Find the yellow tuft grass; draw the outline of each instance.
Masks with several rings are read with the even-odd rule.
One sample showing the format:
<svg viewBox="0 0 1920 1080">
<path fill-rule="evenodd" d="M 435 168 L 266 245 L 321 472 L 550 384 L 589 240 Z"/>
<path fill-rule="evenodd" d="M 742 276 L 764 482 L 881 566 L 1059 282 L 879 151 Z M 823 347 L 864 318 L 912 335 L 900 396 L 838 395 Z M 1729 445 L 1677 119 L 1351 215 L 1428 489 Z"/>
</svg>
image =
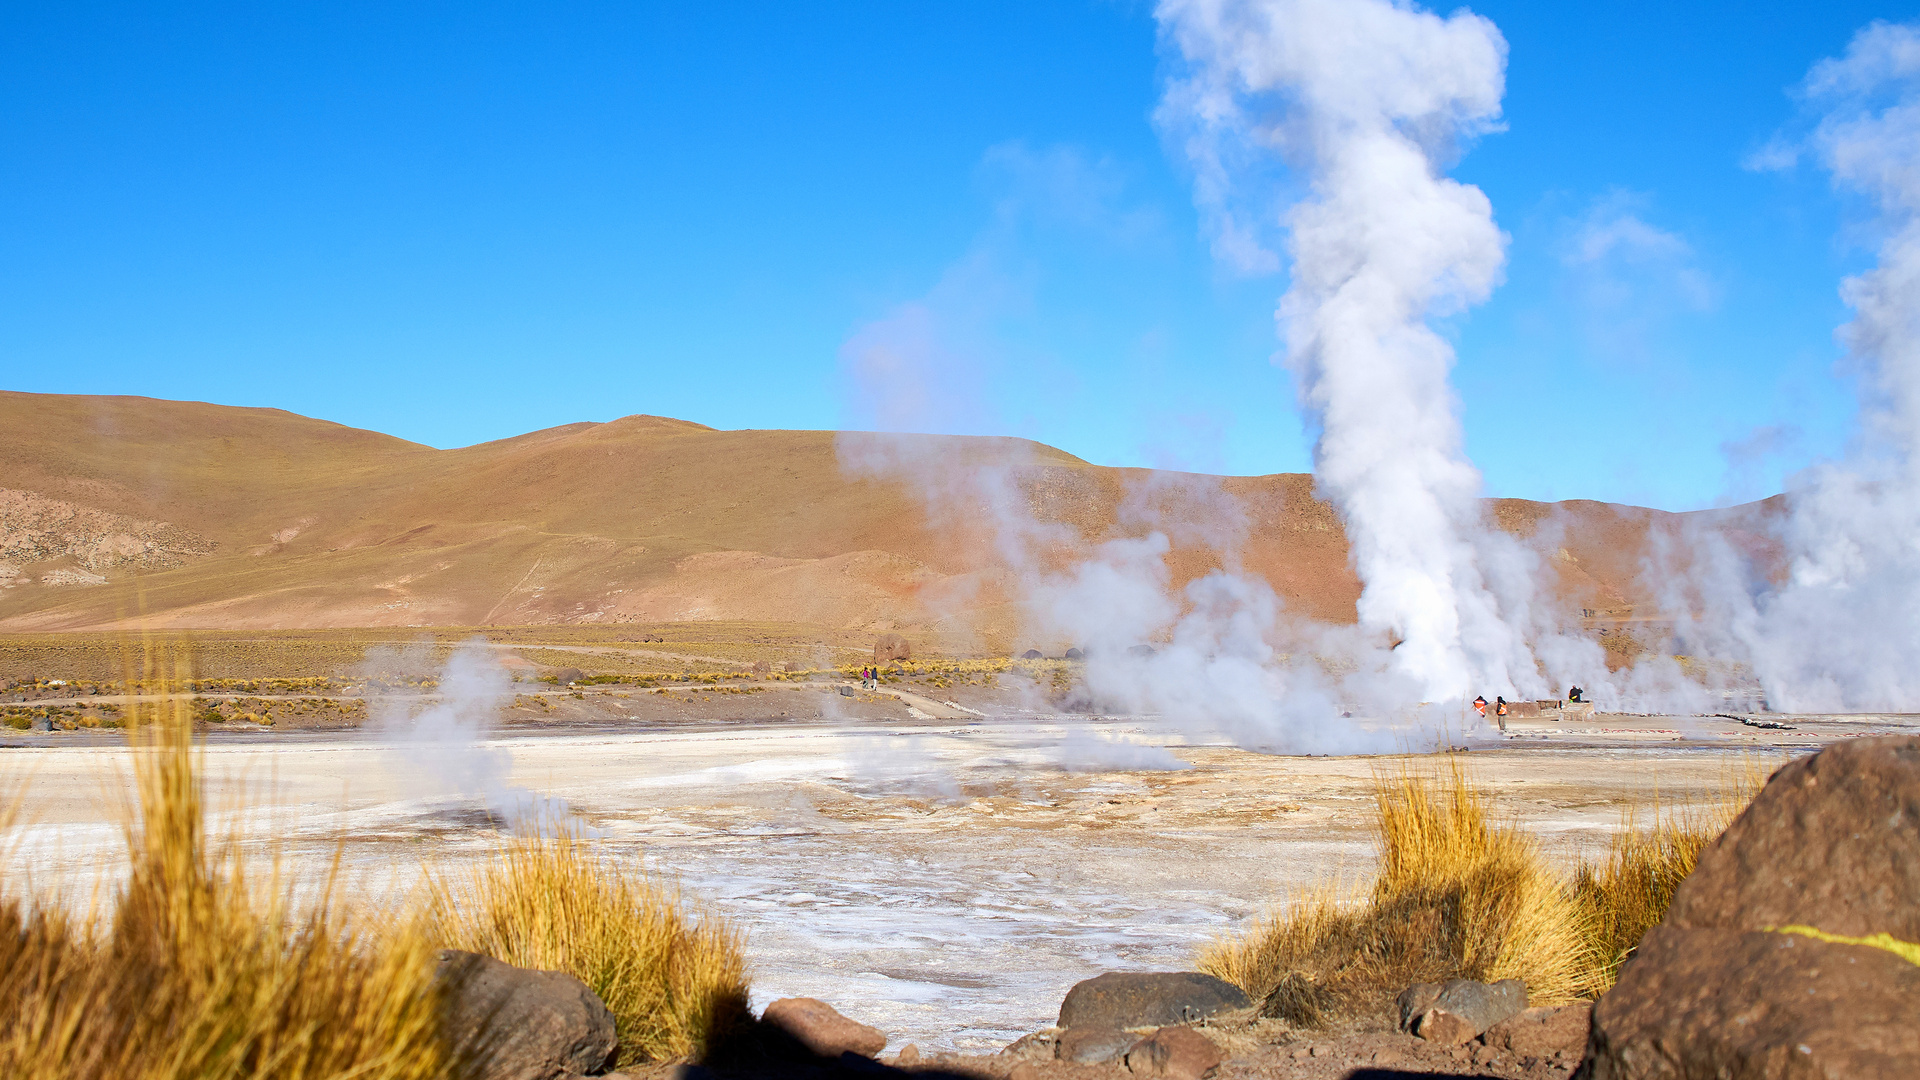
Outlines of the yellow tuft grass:
<svg viewBox="0 0 1920 1080">
<path fill-rule="evenodd" d="M 741 936 L 718 916 L 688 919 L 675 896 L 637 869 L 592 850 L 584 839 L 566 837 L 512 841 L 467 873 L 435 875 L 430 886 L 432 915 L 439 938 L 452 947 L 485 953 L 518 966 L 568 972 L 592 987 L 615 1016 L 620 1040 L 619 1065 L 701 1057 L 747 1015 L 747 982 Z"/>
<path fill-rule="evenodd" d="M 82 915 L 54 900 L 0 897 L 0 1075 L 19 1080 L 266 1080 L 419 1080 L 446 1075 L 450 1066 L 439 1031 L 432 944 L 416 920 L 394 919 L 383 929 L 336 902 L 333 874 L 312 901 L 299 905 L 277 871 L 265 885 L 248 878 L 235 845 L 210 846 L 206 832 L 202 791 L 185 703 L 163 710 L 145 709 L 135 716 L 138 819 L 127 824 L 129 869 L 106 914 L 96 905 Z"/>
<path fill-rule="evenodd" d="M 1574 1000 L 1590 989 L 1590 972 L 1578 907 L 1544 861 L 1536 841 L 1512 823 L 1494 822 L 1485 801 L 1456 762 L 1448 773 L 1433 777 L 1404 770 L 1375 776 L 1375 840 L 1381 860 L 1372 888 L 1352 897 L 1326 886 L 1203 953 L 1200 968 L 1237 984 L 1279 1016 L 1309 1026 L 1336 1015 L 1357 1015 L 1383 1009 L 1393 994 L 1411 983 L 1449 978 L 1524 979 L 1533 1002 L 1552 1003 Z"/>
<path fill-rule="evenodd" d="M 1240 986 L 1270 1014 L 1305 1027 L 1385 1011 L 1398 991 L 1416 982 L 1461 978 L 1481 980 L 1523 979 L 1533 1004 L 1554 1004 L 1595 996 L 1613 985 L 1620 964 L 1646 931 L 1661 920 L 1677 886 L 1691 871 L 1701 851 L 1737 816 L 1765 781 L 1760 767 L 1749 761 L 1707 808 L 1684 814 L 1653 814 L 1653 827 L 1640 829 L 1628 812 L 1604 862 L 1583 864 L 1571 883 L 1551 871 L 1536 840 L 1512 822 L 1494 821 L 1486 799 L 1456 760 L 1443 773 L 1376 773 L 1374 835 L 1380 866 L 1371 887 L 1344 890 L 1328 884 L 1310 891 L 1202 952 L 1198 967 Z"/>
<path fill-rule="evenodd" d="M 1728 777 L 1715 797 L 1702 807 L 1683 813 L 1664 813 L 1657 802 L 1650 810 L 1651 826 L 1639 827 L 1637 810 L 1629 807 L 1611 841 L 1605 860 L 1581 865 L 1571 888 L 1587 931 L 1596 993 L 1612 987 L 1621 965 L 1647 931 L 1660 922 L 1681 882 L 1691 873 L 1701 853 L 1732 822 L 1764 785 L 1767 774 L 1756 760 L 1748 759 Z"/>
</svg>

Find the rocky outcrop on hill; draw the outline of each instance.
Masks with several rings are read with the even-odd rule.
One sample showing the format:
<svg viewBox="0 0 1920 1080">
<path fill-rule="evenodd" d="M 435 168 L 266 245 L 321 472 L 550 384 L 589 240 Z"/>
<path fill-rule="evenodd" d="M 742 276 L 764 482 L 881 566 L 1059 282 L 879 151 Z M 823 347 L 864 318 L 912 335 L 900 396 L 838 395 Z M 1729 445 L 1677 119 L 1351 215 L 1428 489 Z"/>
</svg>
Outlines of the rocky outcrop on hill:
<svg viewBox="0 0 1920 1080">
<path fill-rule="evenodd" d="M 145 521 L 24 490 L 0 488 L 0 587 L 36 581 L 48 585 L 104 584 L 103 572 L 124 568 L 151 570 L 173 568 L 214 552 L 212 541 L 163 521 Z M 51 567 L 29 575 L 28 566 L 66 559 L 73 565 Z"/>
<path fill-rule="evenodd" d="M 1920 1076 L 1920 1030 L 1911 1022 L 1920 1007 L 1920 916 L 1920 739 L 1904 736 L 1842 742 L 1782 768 L 1728 830 L 1702 854 L 1694 872 L 1679 888 L 1663 923 L 1647 934 L 1615 985 L 1595 1006 L 1583 1076 L 1593 1080 L 1681 1077 Z"/>
</svg>

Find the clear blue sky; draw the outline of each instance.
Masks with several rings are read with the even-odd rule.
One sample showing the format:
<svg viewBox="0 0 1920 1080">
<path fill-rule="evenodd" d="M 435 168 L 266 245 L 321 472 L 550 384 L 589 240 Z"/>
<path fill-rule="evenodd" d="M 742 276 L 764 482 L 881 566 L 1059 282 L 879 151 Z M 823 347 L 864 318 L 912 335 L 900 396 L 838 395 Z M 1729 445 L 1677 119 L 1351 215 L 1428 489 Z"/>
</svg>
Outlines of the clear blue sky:
<svg viewBox="0 0 1920 1080">
<path fill-rule="evenodd" d="M 918 416 L 941 430 L 1030 435 L 1099 463 L 1173 465 L 1236 473 L 1306 470 L 1310 453 L 1276 349 L 1271 310 L 1285 277 L 1239 278 L 1209 258 L 1183 170 L 1151 123 L 1165 64 L 1148 4 L 1119 2 L 875 3 L 4 4 L 0 14 L 0 387 L 31 391 L 143 395 L 280 407 L 443 447 L 560 424 L 648 411 L 722 427 L 828 428 L 869 424 L 874 412 L 849 379 L 848 342 L 921 315 L 935 354 L 970 375 L 931 377 Z M 1508 130 L 1482 140 L 1454 173 L 1485 188 L 1512 239 L 1506 285 L 1454 326 L 1470 450 L 1497 496 L 1622 499 L 1680 510 L 1776 490 L 1783 472 L 1839 449 L 1851 422 L 1851 394 L 1835 372 L 1838 279 L 1869 261 L 1856 215 L 1814 170 L 1751 172 L 1740 163 L 1796 116 L 1789 88 L 1872 18 L 1909 19 L 1920 4 L 1501 3 L 1476 4 L 1509 38 Z"/>
</svg>

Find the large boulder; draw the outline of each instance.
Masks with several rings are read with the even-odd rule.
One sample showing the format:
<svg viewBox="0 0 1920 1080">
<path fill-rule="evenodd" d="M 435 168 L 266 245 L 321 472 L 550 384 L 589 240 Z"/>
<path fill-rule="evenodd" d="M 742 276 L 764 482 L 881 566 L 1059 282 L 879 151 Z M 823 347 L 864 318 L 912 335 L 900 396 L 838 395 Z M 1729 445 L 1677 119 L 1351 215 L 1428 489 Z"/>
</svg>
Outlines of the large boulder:
<svg viewBox="0 0 1920 1080">
<path fill-rule="evenodd" d="M 605 1072 L 618 1046 L 614 1018 L 591 988 L 570 974 L 519 968 L 483 954 L 447 949 L 438 954 L 435 977 L 443 989 L 444 1029 L 456 1059 L 470 1063 L 472 1080 L 547 1080 Z"/>
<path fill-rule="evenodd" d="M 1702 854 L 1695 869 L 1675 895 L 1663 924 L 1678 928 L 1754 929 L 1803 924 L 1837 935 L 1866 936 L 1881 932 L 1906 941 L 1920 941 L 1920 737 L 1903 736 L 1843 741 L 1779 769 L 1744 813 Z"/>
<path fill-rule="evenodd" d="M 1920 967 L 1882 949 L 1825 942 L 1800 935 L 1751 931 L 1662 927 L 1649 931 L 1616 987 L 1598 1001 L 1581 1076 L 1594 1080 L 1707 1077 L 1746 1080 L 1807 1077 L 1920 1077 L 1920 1028 L 1913 1022 L 1920 1009 Z"/>
<path fill-rule="evenodd" d="M 811 1053 L 822 1058 L 837 1058 L 847 1052 L 870 1058 L 883 1050 L 887 1041 L 885 1034 L 876 1029 L 848 1018 L 823 1001 L 810 998 L 783 998 L 770 1003 L 763 1012 L 762 1021 L 783 1032 Z"/>
<path fill-rule="evenodd" d="M 1726 832 L 1703 852 L 1694 872 L 1680 885 L 1663 923 L 1645 936 L 1614 987 L 1596 1003 L 1582 1076 L 1595 1080 L 1679 1077 L 1920 1076 L 1920 968 L 1897 952 L 1901 943 L 1920 941 L 1920 738 L 1903 736 L 1845 741 L 1782 768 Z"/>
<path fill-rule="evenodd" d="M 1159 973 L 1121 973 L 1109 972 L 1073 985 L 1063 1001 L 1057 1023 L 1062 1027 L 1145 1028 L 1190 1023 L 1225 1011 L 1248 1008 L 1251 1002 L 1239 987 L 1213 976 L 1197 972 Z"/>
<path fill-rule="evenodd" d="M 874 664 L 879 665 L 895 661 L 911 660 L 912 650 L 908 641 L 899 634 L 887 633 L 878 636 L 874 647 L 873 658 Z"/>
</svg>

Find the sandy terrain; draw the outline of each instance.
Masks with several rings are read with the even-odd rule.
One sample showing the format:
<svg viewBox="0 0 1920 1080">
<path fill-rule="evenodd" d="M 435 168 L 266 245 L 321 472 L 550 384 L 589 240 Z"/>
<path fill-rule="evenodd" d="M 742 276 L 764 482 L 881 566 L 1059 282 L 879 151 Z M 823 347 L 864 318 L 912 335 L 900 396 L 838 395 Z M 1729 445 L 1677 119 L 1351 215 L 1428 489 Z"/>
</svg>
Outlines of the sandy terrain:
<svg viewBox="0 0 1920 1080">
<path fill-rule="evenodd" d="M 350 868 L 367 892 L 391 894 L 416 882 L 423 858 L 452 863 L 484 851 L 500 834 L 476 797 L 449 789 L 444 778 L 492 762 L 507 785 L 567 801 L 610 845 L 678 878 L 688 895 L 737 921 L 748 931 L 757 1003 L 788 994 L 816 995 L 922 1049 L 987 1050 L 1049 1024 L 1066 987 L 1101 970 L 1187 968 L 1199 946 L 1301 887 L 1367 875 L 1369 781 L 1377 769 L 1444 764 L 1445 759 L 1281 757 L 1191 742 L 1142 720 L 1024 715 L 920 720 L 890 697 L 835 719 L 631 717 L 616 694 L 554 695 L 566 714 L 515 723 L 482 742 L 411 746 L 384 743 L 368 732 L 215 731 L 205 753 L 216 805 L 261 804 L 246 823 L 255 836 L 279 836 L 303 866 L 343 841 Z M 1724 787 L 1735 771 L 1840 736 L 1915 728 L 1914 718 L 1766 718 L 1787 727 L 1752 727 L 1736 718 L 1606 717 L 1587 723 L 1524 721 L 1468 741 L 1472 751 L 1455 757 L 1565 864 L 1601 850 L 1627 804 L 1678 806 Z M 117 808 L 127 753 L 109 732 L 8 734 L 0 743 L 0 781 L 25 783 L 31 825 L 12 838 L 12 867 L 43 886 L 59 876 L 89 875 L 120 842 Z"/>
<path fill-rule="evenodd" d="M 136 398 L 0 393 L 0 630 L 21 631 L 144 626 L 238 629 L 663 623 L 709 620 L 791 621 L 838 628 L 962 632 L 998 652 L 1024 650 L 1017 583 L 979 499 L 931 499 L 998 470 L 1007 477 L 1001 511 L 1050 536 L 1031 558 L 1062 566 L 1116 535 L 1144 535 L 1143 519 L 1178 539 L 1165 561 L 1174 588 L 1221 565 L 1227 542 L 1242 566 L 1267 580 L 1290 611 L 1327 622 L 1351 623 L 1358 591 L 1340 522 L 1305 474 L 1229 477 L 1098 467 L 1057 449 L 1017 439 L 890 436 L 886 453 L 938 476 L 850 472 L 832 431 L 721 431 L 657 416 L 570 425 L 445 451 L 280 411 Z M 1492 499 L 1488 517 L 1513 534 L 1558 537 L 1547 549 L 1564 609 L 1596 626 L 1649 617 L 1653 598 L 1638 581 L 1649 528 L 1691 522 L 1751 523 L 1766 504 L 1685 516 L 1580 500 L 1552 504 Z M 1736 526 L 1730 539 L 1765 555 L 1753 529 Z"/>
</svg>

